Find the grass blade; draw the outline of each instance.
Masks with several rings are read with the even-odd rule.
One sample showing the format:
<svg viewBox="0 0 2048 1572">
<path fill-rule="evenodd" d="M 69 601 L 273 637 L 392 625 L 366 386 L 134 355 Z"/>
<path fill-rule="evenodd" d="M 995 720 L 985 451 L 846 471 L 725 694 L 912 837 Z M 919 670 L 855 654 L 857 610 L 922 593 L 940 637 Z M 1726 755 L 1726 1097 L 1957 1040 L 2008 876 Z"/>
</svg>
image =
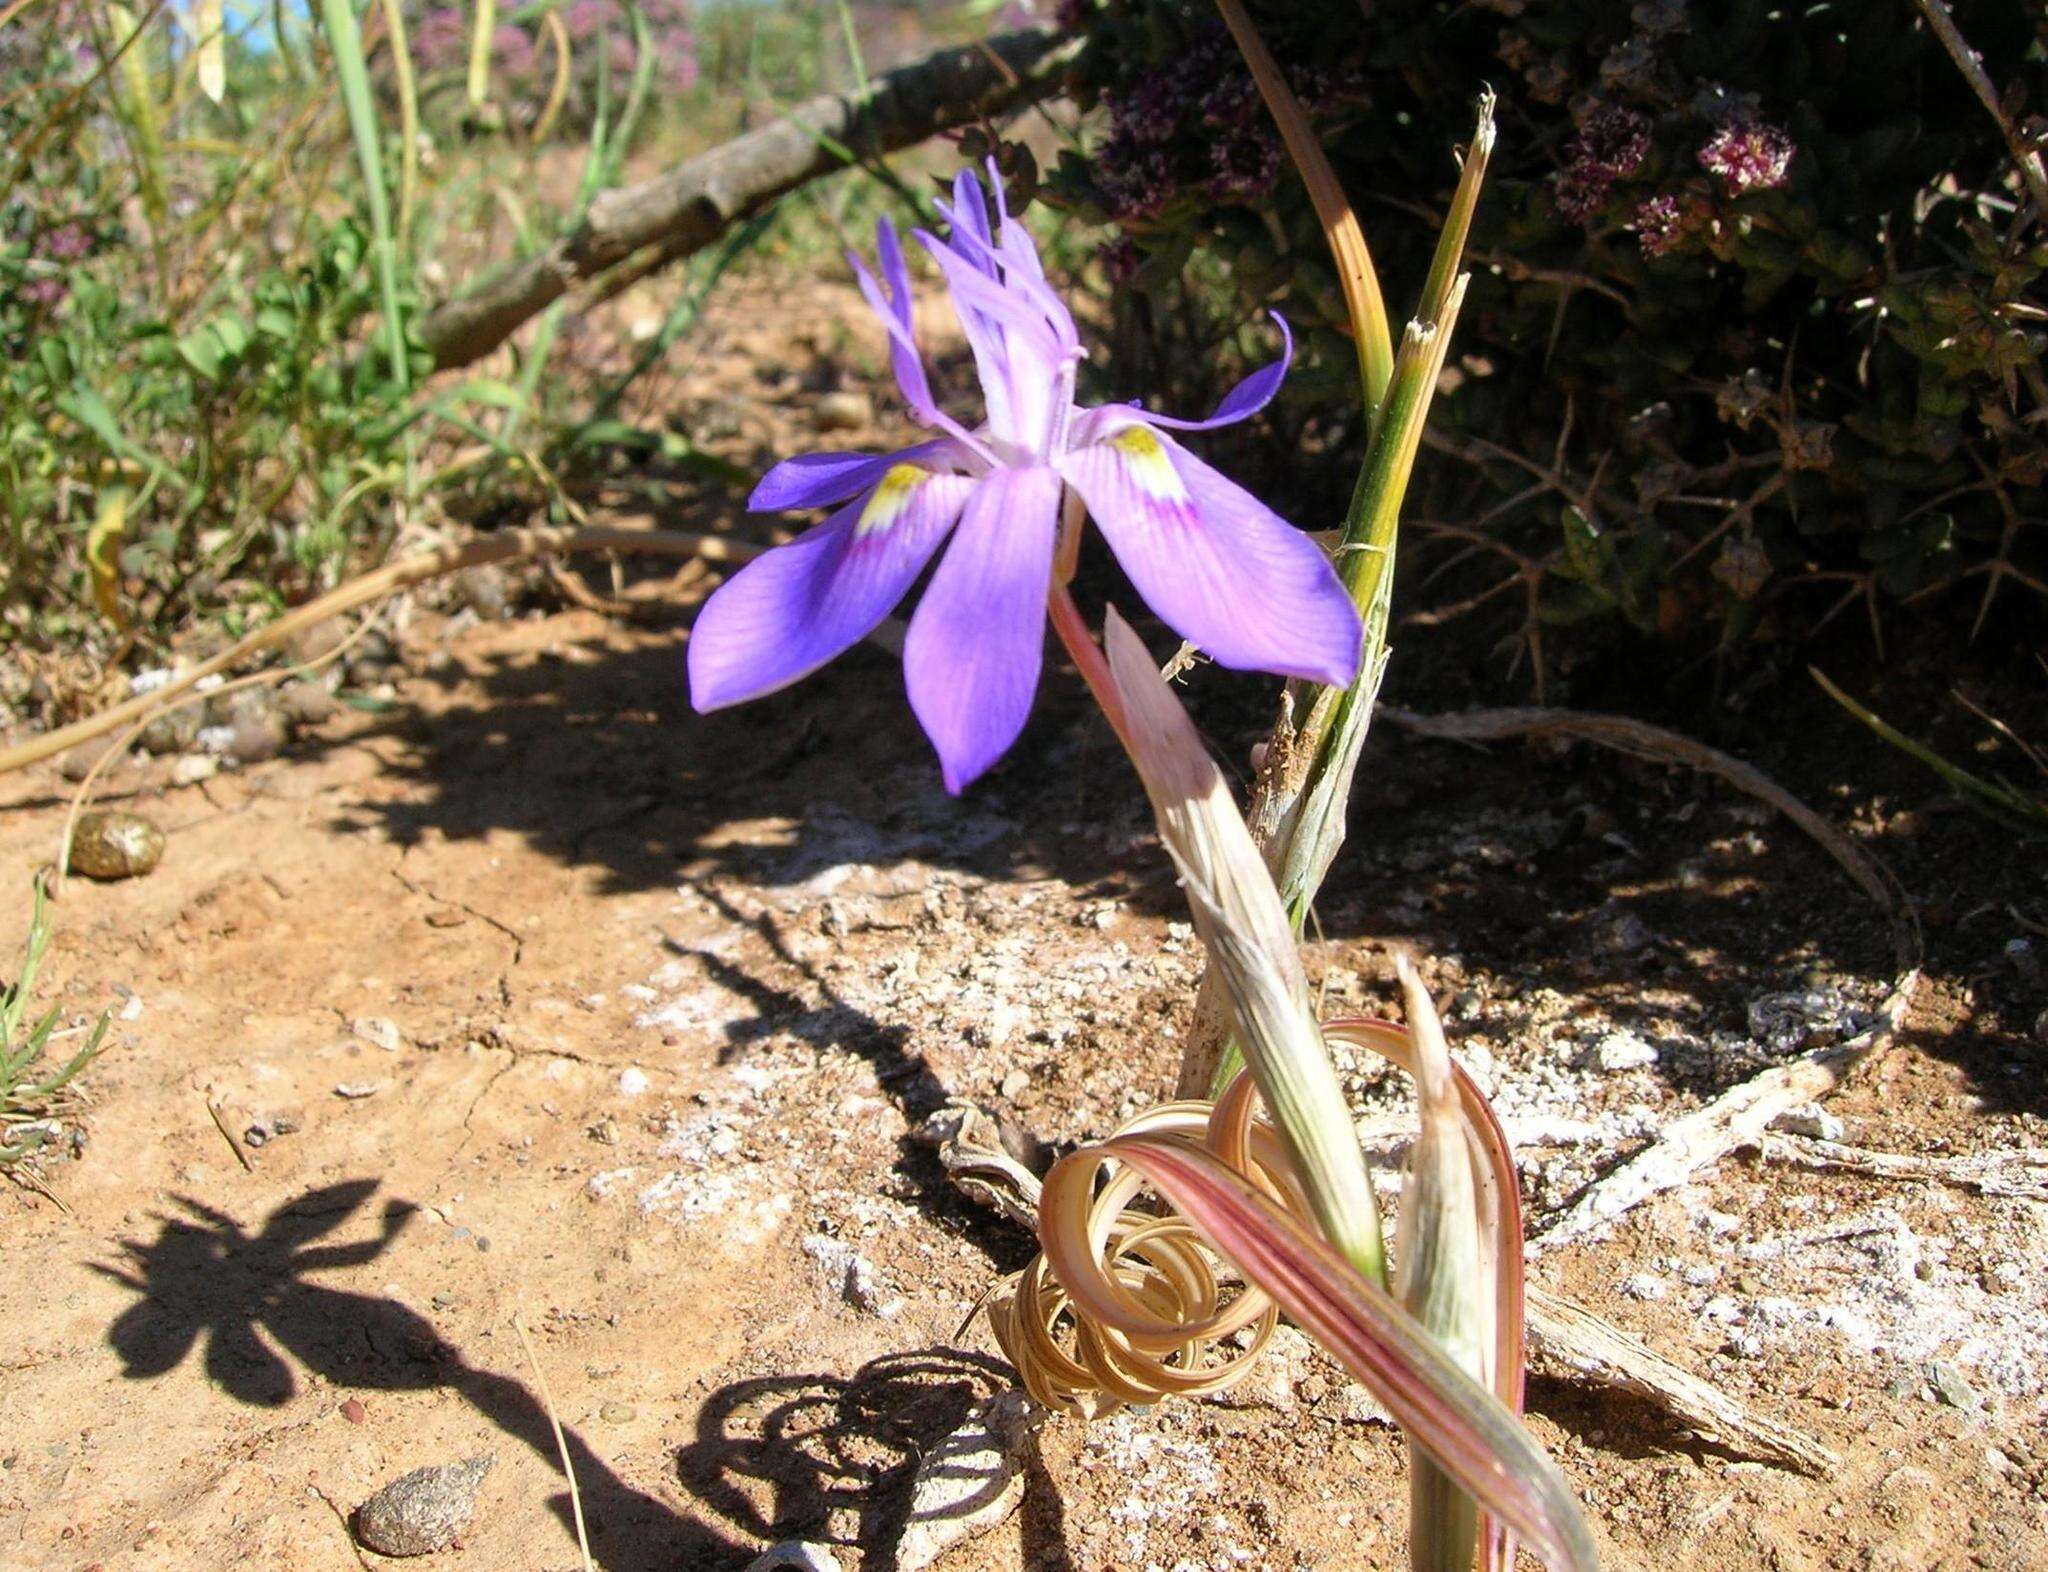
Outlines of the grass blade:
<svg viewBox="0 0 2048 1572">
<path fill-rule="evenodd" d="M 320 14 L 334 64 L 364 186 L 364 198 L 371 226 L 373 254 L 382 307 L 382 332 L 392 380 L 403 389 L 409 380 L 405 333 L 389 203 L 380 144 L 380 132 L 358 20 L 350 0 L 320 0 Z"/>
</svg>

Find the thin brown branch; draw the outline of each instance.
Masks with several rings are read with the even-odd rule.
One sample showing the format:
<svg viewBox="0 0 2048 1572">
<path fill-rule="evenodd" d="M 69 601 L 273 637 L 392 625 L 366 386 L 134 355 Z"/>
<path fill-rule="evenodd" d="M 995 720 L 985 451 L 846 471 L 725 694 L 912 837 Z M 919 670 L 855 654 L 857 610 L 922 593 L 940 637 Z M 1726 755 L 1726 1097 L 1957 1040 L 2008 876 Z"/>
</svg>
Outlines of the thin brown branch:
<svg viewBox="0 0 2048 1572">
<path fill-rule="evenodd" d="M 2040 215 L 2048 219 L 2048 171 L 2039 152 L 2031 147 L 2004 107 L 1999 94 L 1983 66 L 1981 57 L 1968 43 L 1954 21 L 1945 0 L 1916 0 L 1917 6 L 1977 97 L 1998 125 Z"/>
<path fill-rule="evenodd" d="M 646 182 L 602 193 L 592 201 L 584 222 L 540 252 L 426 314 L 417 330 L 440 370 L 470 364 L 500 345 L 527 320 L 575 288 L 652 245 L 670 262 L 692 254 L 791 190 L 848 166 L 839 150 L 854 141 L 880 155 L 1064 90 L 1081 51 L 1081 40 L 1052 30 L 1034 29 L 1002 35 L 983 44 L 945 50 L 877 78 L 866 91 L 817 95 L 778 118 Z"/>
<path fill-rule="evenodd" d="M 400 559 L 352 579 L 325 595 L 292 610 L 209 659 L 182 672 L 166 684 L 65 727 L 0 750 L 0 776 L 20 769 L 135 721 L 163 706 L 172 697 L 313 625 L 407 587 L 472 567 L 558 553 L 635 551 L 737 563 L 751 560 L 762 548 L 728 538 L 675 531 L 596 527 L 583 529 L 533 528 L 500 531 L 460 547 L 450 546 Z"/>
</svg>

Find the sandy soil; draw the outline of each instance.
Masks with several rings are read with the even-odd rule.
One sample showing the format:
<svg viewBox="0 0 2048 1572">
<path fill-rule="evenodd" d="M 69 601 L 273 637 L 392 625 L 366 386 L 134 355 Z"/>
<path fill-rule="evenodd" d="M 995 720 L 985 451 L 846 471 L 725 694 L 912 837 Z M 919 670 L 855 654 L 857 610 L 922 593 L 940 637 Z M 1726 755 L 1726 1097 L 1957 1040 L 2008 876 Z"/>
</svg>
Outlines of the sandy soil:
<svg viewBox="0 0 2048 1572">
<path fill-rule="evenodd" d="M 48 981 L 76 1011 L 115 1006 L 114 1044 L 91 1074 L 82 1151 L 46 1170 L 61 1203 L 0 1187 L 0 1568 L 348 1568 L 358 1561 L 342 1516 L 396 1473 L 485 1453 L 498 1459 L 463 1547 L 420 1564 L 489 1572 L 574 1566 L 562 1479 L 514 1318 L 529 1330 L 572 1444 L 598 1564 L 612 1572 L 741 1567 L 762 1544 L 794 1534 L 838 1541 L 848 1566 L 887 1568 L 913 1465 L 1006 1377 L 972 1305 L 1029 1250 L 1021 1235 L 953 1195 L 915 1129 L 949 1095 L 972 1098 L 1054 1145 L 1099 1134 L 1167 1089 L 1200 958 L 1114 743 L 1057 670 L 1017 757 L 963 802 L 946 799 L 887 658 L 864 649 L 791 694 L 706 720 L 686 708 L 678 629 L 566 611 L 462 628 L 429 611 L 410 622 L 395 706 L 333 719 L 278 760 L 177 787 L 164 760 L 118 778 L 116 792 L 170 834 L 155 874 L 67 893 Z M 1842 1458 L 1831 1478 L 1806 1478 L 1713 1450 L 1629 1399 L 1539 1383 L 1531 1423 L 1582 1490 L 1609 1566 L 1742 1572 L 2047 1565 L 2048 1207 L 1953 1187 L 1802 1170 L 1751 1157 L 1628 1217 L 1611 1238 L 1540 1257 L 1535 1273 Z M 1425 946 L 1460 1052 L 1490 1080 L 1525 1149 L 1539 1221 L 1678 1113 L 1874 1002 L 1892 973 L 1884 923 L 1790 827 L 1692 776 L 1590 753 L 1419 744 L 1383 727 L 1362 770 L 1361 813 L 1310 957 L 1334 1009 L 1391 1007 L 1390 942 Z M 1301 1355 L 1243 1394 L 1040 1431 L 1022 1510 L 946 1568 L 1368 1568 L 1401 1565 L 1403 1447 L 1319 1357 Z M 1856 1146 L 1943 1157 L 2045 1146 L 2041 867 L 1835 716 L 1779 701 L 1764 761 L 1894 860 L 1928 912 L 1932 965 L 1906 1041 L 1829 1105 Z M 1 783 L 0 865 L 23 875 L 51 855 L 68 786 L 48 769 Z M 1219 743 L 1240 759 L 1266 701 L 1206 672 L 1194 688 Z M 1482 682 L 1451 646 L 1416 642 L 1406 698 L 1454 702 Z M 820 379 L 783 363 L 737 368 L 700 406 L 771 386 L 770 420 Z M 872 1264 L 878 1292 L 847 1301 L 842 1244 Z M 1350 1079 L 1364 1111 L 1391 1095 L 1361 1068 Z M 735 427 L 736 458 L 769 436 Z"/>
</svg>

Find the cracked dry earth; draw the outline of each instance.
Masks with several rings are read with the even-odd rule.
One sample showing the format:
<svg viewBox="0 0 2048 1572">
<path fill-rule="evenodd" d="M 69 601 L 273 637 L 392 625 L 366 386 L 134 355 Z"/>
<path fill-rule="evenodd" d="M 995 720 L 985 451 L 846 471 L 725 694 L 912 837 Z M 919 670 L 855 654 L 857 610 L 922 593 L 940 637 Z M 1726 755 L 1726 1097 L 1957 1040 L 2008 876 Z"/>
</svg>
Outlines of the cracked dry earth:
<svg viewBox="0 0 2048 1572">
<path fill-rule="evenodd" d="M 864 649 L 792 694 L 705 720 L 686 711 L 677 634 L 567 612 L 469 628 L 415 618 L 396 709 L 336 717 L 279 760 L 176 787 L 159 760 L 117 782 L 170 836 L 156 873 L 66 893 L 48 979 L 74 1012 L 114 1005 L 113 1045 L 90 1074 L 83 1149 L 46 1171 L 62 1204 L 0 1188 L 0 1565 L 9 1571 L 355 1567 L 344 1514 L 410 1468 L 495 1456 L 461 1546 L 418 1564 L 468 1572 L 544 1572 L 577 1564 L 561 1475 L 514 1320 L 527 1327 L 571 1440 L 597 1564 L 611 1572 L 736 1568 L 781 1537 L 834 1540 L 846 1566 L 889 1567 L 912 1468 L 1006 1378 L 973 1305 L 1026 1241 L 948 1191 L 916 1128 L 948 1096 L 970 1097 L 1055 1145 L 1101 1133 L 1166 1089 L 1200 961 L 1122 762 L 1059 672 L 1016 759 L 961 803 L 944 798 L 885 658 Z M 2044 1205 L 2037 1200 L 1781 1164 L 1750 1153 L 1628 1217 L 1609 1238 L 1541 1255 L 1533 1270 L 1760 1412 L 1811 1433 L 1841 1458 L 1830 1478 L 1806 1478 L 1704 1445 L 1632 1398 L 1537 1382 L 1532 1424 L 1582 1491 L 1608 1566 L 1746 1572 L 2048 1566 Z M 1588 755 L 1403 743 L 1383 730 L 1361 776 L 1379 809 L 1333 881 L 1311 964 L 1333 1008 L 1391 1009 L 1390 940 L 1423 943 L 1460 1052 L 1493 1084 L 1526 1155 L 1537 1222 L 1669 1118 L 1870 1006 L 1890 978 L 1884 926 L 1788 826 L 1689 776 Z M 1026 1447 L 1021 1509 L 941 1564 L 956 1570 L 1399 1566 L 1403 1448 L 1335 1369 L 1301 1348 L 1232 1396 L 1044 1428 Z M 2040 993 L 1995 915 L 1946 942 L 1902 1045 L 1829 1103 L 1847 1144 L 1947 1158 L 2042 1147 Z M 17 888 L 55 844 L 66 785 L 48 768 L 8 782 L 0 846 Z M 1995 836 L 1952 819 L 1905 849 L 1924 871 L 1995 851 Z M 1363 1116 L 1395 1106 L 1390 1087 L 1350 1067 Z M 1240 758 L 1250 722 L 1217 722 Z"/>
</svg>

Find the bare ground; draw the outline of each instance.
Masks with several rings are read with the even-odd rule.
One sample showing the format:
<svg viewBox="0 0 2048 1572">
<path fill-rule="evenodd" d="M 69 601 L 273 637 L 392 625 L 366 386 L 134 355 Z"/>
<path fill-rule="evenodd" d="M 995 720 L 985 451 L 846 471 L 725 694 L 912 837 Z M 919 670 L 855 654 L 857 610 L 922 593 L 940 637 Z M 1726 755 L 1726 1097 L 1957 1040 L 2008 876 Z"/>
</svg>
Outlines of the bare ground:
<svg viewBox="0 0 2048 1572">
<path fill-rule="evenodd" d="M 911 1469 L 1006 1373 L 972 1307 L 1028 1242 L 950 1193 L 915 1127 L 949 1095 L 978 1100 L 1050 1144 L 1096 1136 L 1167 1090 L 1199 962 L 1132 781 L 1061 671 L 1014 760 L 962 802 L 945 798 L 887 659 L 864 649 L 792 694 L 710 719 L 687 711 L 678 631 L 572 611 L 450 631 L 436 612 L 413 620 L 396 708 L 334 719 L 283 759 L 179 788 L 161 762 L 117 778 L 115 791 L 169 831 L 163 867 L 137 881 L 69 887 L 48 982 L 77 1010 L 115 1004 L 114 1045 L 91 1073 L 83 1150 L 46 1173 L 62 1205 L 0 1189 L 0 1568 L 350 1568 L 358 1560 L 341 1516 L 396 1473 L 487 1452 L 498 1459 L 463 1547 L 421 1564 L 490 1572 L 574 1566 L 562 1477 L 513 1317 L 528 1327 L 569 1433 L 598 1563 L 612 1572 L 741 1567 L 762 1544 L 793 1534 L 837 1540 L 849 1565 L 887 1567 Z M 1961 1187 L 1796 1169 L 1750 1154 L 1533 1270 L 1762 1412 L 1813 1433 L 1843 1461 L 1814 1479 L 1715 1451 L 1629 1399 L 1539 1382 L 1531 1422 L 1583 1492 L 1608 1566 L 1724 1572 L 2047 1565 L 2048 1208 Z M 1407 742 L 1383 726 L 1361 773 L 1361 813 L 1310 956 L 1332 1009 L 1392 1009 L 1390 943 L 1423 945 L 1461 1053 L 1490 1080 L 1526 1152 L 1537 1223 L 1678 1113 L 1874 1002 L 1894 965 L 1883 921 L 1791 827 L 1688 775 L 1596 755 Z M 1404 1452 L 1331 1367 L 1307 1357 L 1226 1403 L 1180 1403 L 1036 1436 L 1023 1509 L 947 1568 L 1387 1567 L 1400 1564 Z M 1939 793 L 1828 710 L 1777 699 L 1767 763 L 1897 864 L 1929 916 L 1930 972 L 1904 1042 L 1831 1102 L 1851 1145 L 1941 1158 L 2046 1147 L 2040 856 L 1940 804 Z M 23 874 L 51 856 L 68 787 L 51 769 L 6 781 L 0 864 Z M 1416 641 L 1412 698 L 1450 702 L 1472 691 L 1464 653 Z M 1237 758 L 1261 708 L 1199 674 L 1204 713 Z M 871 1262 L 879 1292 L 848 1303 L 831 1240 Z M 805 374 L 744 365 L 702 405 Z M 1363 1109 L 1391 1097 L 1361 1066 L 1350 1078 Z"/>
</svg>

